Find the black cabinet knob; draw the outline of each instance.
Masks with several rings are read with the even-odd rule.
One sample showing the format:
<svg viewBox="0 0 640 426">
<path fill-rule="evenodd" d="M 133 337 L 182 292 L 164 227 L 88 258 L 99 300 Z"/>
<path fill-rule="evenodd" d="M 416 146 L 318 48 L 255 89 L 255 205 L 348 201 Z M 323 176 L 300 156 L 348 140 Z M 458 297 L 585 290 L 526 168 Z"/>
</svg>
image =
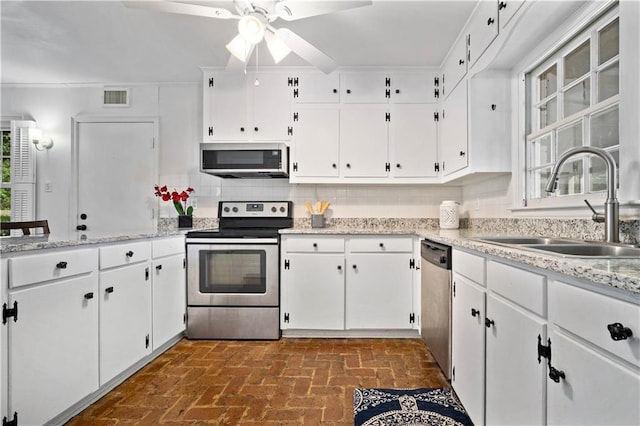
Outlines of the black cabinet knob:
<svg viewBox="0 0 640 426">
<path fill-rule="evenodd" d="M 488 318 L 485 318 L 485 325 L 488 329 L 489 328 L 496 323 L 493 322 L 495 321 Z"/>
<path fill-rule="evenodd" d="M 463 157 L 466 155 L 466 152 L 464 151 L 460 151 L 459 154 L 462 158 Z"/>
<path fill-rule="evenodd" d="M 459 65 L 463 65 L 464 64 L 464 60 L 462 59 L 459 60 Z"/>
<path fill-rule="evenodd" d="M 159 271 L 162 270 L 162 265 L 157 265 L 155 269 Z"/>
<path fill-rule="evenodd" d="M 62 261 L 58 263 L 57 262 L 56 267 L 58 269 L 66 269 L 67 267 L 67 263 L 66 261 Z"/>
<path fill-rule="evenodd" d="M 94 295 L 94 293 L 93 292 L 89 292 L 85 294 L 84 295 L 84 299 L 88 300 L 93 299 Z"/>
<path fill-rule="evenodd" d="M 610 335 L 612 340 L 616 341 L 625 340 L 634 335 L 631 329 L 618 322 L 607 325 Z"/>
<path fill-rule="evenodd" d="M 480 312 L 480 311 L 474 308 L 472 308 L 471 311 L 471 316 L 474 317 L 479 316 Z"/>
<path fill-rule="evenodd" d="M 337 164 L 335 163 L 333 163 L 332 166 L 332 168 L 335 168 L 333 169 L 337 168 Z"/>
<path fill-rule="evenodd" d="M 111 285 L 109 288 L 108 286 L 105 290 L 106 294 L 107 292 L 108 294 L 113 293 L 114 289 Z"/>
<path fill-rule="evenodd" d="M 549 378 L 553 380 L 555 383 L 559 383 L 561 378 L 565 379 L 566 376 L 564 372 L 560 370 L 558 370 L 554 367 L 553 366 L 549 366 Z"/>
<path fill-rule="evenodd" d="M 134 252 L 130 250 L 131 251 L 126 252 L 125 255 L 130 258 L 133 257 L 134 253 Z"/>
<path fill-rule="evenodd" d="M 382 248 L 384 248 L 384 243 L 379 243 L 379 247 Z"/>
<path fill-rule="evenodd" d="M 241 132 L 244 132 L 245 130 L 244 126 L 243 128 L 242 126 L 240 129 Z"/>
<path fill-rule="evenodd" d="M 352 265 L 352 267 L 354 270 L 357 269 L 357 265 L 353 264 L 355 265 Z"/>
<path fill-rule="evenodd" d="M 503 1 L 502 0 L 499 4 L 499 10 L 501 10 L 507 7 L 507 3 Z"/>
<path fill-rule="evenodd" d="M 87 219 L 87 215 L 84 213 L 83 212 L 80 216 L 80 219 L 83 220 Z"/>
<path fill-rule="evenodd" d="M 254 131 L 257 132 L 259 131 L 259 128 L 258 127 L 254 127 Z"/>
<path fill-rule="evenodd" d="M 348 88 L 346 91 L 347 94 L 350 94 L 351 92 L 350 88 L 349 90 Z"/>
<path fill-rule="evenodd" d="M 76 230 L 83 231 L 87 230 L 87 226 L 83 224 L 82 225 L 78 225 L 76 226 Z"/>
<path fill-rule="evenodd" d="M 397 163 L 396 166 L 396 168 L 401 168 L 401 164 L 399 163 Z"/>
<path fill-rule="evenodd" d="M 346 166 L 347 168 L 351 168 L 351 167 L 350 163 L 347 163 Z"/>
<path fill-rule="evenodd" d="M 313 243 L 313 247 L 316 248 L 318 247 L 318 244 L 317 243 Z"/>
<path fill-rule="evenodd" d="M 489 19 L 488 17 L 487 24 L 488 26 L 493 24 L 495 22 L 494 18 L 490 17 Z"/>
<path fill-rule="evenodd" d="M 492 104 L 491 106 L 491 110 L 494 111 L 496 110 L 497 106 L 496 104 Z"/>
<path fill-rule="evenodd" d="M 333 89 L 333 93 L 337 93 L 339 91 L 337 89 Z"/>
<path fill-rule="evenodd" d="M 395 92 L 397 94 L 401 93 L 400 92 L 400 89 L 396 89 Z"/>
<path fill-rule="evenodd" d="M 338 265 L 337 268 L 337 270 L 341 271 L 342 270 L 342 266 L 340 265 Z"/>
</svg>

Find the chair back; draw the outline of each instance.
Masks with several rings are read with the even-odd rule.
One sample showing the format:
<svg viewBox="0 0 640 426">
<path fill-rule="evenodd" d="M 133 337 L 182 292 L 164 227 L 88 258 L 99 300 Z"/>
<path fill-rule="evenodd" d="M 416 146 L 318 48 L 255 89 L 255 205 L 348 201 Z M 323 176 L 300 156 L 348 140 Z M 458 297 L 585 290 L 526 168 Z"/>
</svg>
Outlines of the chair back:
<svg viewBox="0 0 640 426">
<path fill-rule="evenodd" d="M 0 222 L 0 230 L 8 230 L 21 229 L 24 235 L 31 235 L 31 228 L 37 228 L 35 229 L 41 228 L 44 234 L 49 234 L 50 232 L 49 226 L 47 220 L 37 220 L 33 221 L 7 222 Z"/>
</svg>

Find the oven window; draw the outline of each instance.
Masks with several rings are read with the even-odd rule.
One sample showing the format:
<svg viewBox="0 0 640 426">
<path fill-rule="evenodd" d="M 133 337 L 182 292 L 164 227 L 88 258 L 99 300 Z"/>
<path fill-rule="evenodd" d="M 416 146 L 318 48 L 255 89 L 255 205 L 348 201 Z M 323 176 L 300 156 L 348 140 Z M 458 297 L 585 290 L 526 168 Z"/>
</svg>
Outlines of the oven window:
<svg viewBox="0 0 640 426">
<path fill-rule="evenodd" d="M 262 294 L 266 293 L 266 252 L 262 250 L 213 250 L 200 252 L 200 266 L 201 264 L 200 293 L 241 293 Z"/>
</svg>

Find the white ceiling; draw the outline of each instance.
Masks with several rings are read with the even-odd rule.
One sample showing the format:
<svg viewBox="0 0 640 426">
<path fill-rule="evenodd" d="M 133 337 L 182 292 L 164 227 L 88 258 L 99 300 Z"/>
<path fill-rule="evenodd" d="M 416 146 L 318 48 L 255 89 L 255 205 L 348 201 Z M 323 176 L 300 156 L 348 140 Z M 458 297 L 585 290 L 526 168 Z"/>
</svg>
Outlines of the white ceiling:
<svg viewBox="0 0 640 426">
<path fill-rule="evenodd" d="M 198 81 L 201 77 L 200 67 L 225 67 L 230 56 L 224 46 L 237 34 L 237 21 L 171 14 L 128 8 L 118 1 L 0 1 L 1 25 L 1 83 L 54 83 L 179 82 Z M 278 20 L 272 24 L 276 27 L 288 27 L 334 59 L 340 67 L 367 66 L 395 67 L 400 66 L 439 66 L 476 4 L 476 0 L 412 1 L 388 0 L 373 0 L 373 5 L 290 22 Z M 259 53 L 259 67 L 274 65 L 263 43 Z M 235 12 L 231 1 L 193 2 L 194 3 L 227 8 Z M 293 54 L 279 64 L 285 66 L 308 65 Z"/>
</svg>

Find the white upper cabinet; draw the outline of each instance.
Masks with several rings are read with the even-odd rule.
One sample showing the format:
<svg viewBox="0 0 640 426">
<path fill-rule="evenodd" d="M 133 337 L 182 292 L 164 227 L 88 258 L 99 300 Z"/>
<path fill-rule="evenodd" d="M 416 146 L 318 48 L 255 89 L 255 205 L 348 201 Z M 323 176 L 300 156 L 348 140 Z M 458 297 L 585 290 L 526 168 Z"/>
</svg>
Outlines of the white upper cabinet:
<svg viewBox="0 0 640 426">
<path fill-rule="evenodd" d="M 465 34 L 461 34 L 451 49 L 448 56 L 443 65 L 443 74 L 441 84 L 444 86 L 440 94 L 441 98 L 445 98 L 449 96 L 458 84 L 467 73 L 467 38 Z"/>
<path fill-rule="evenodd" d="M 497 36 L 499 27 L 498 20 L 498 4 L 497 0 L 491 0 L 487 1 L 479 1 L 475 10 L 469 23 L 467 39 L 468 51 L 467 57 L 469 62 L 468 66 L 472 67 L 478 59 Z"/>
<path fill-rule="evenodd" d="M 339 107 L 335 104 L 308 104 L 306 105 L 297 105 L 293 113 L 293 150 L 291 158 L 291 181 L 295 182 L 297 178 L 308 177 L 324 177 L 337 178 L 339 173 L 338 167 L 339 161 L 339 134 L 340 130 L 339 121 Z"/>
<path fill-rule="evenodd" d="M 412 104 L 435 103 L 439 94 L 436 80 L 439 74 L 434 70 L 428 71 L 422 70 L 414 72 L 398 72 L 392 73 L 390 77 L 391 89 L 389 98 L 391 103 L 398 104 Z"/>
<path fill-rule="evenodd" d="M 437 104 L 397 104 L 392 106 L 389 125 L 389 150 L 390 176 L 397 178 L 433 178 L 437 177 L 436 165 L 437 161 L 437 123 L 434 118 L 437 108 Z"/>
<path fill-rule="evenodd" d="M 438 141 L 440 154 L 440 171 L 447 175 L 467 167 L 468 162 L 468 138 L 467 134 L 468 130 L 467 101 L 467 83 L 465 79 L 461 84 L 456 87 L 448 96 L 444 102 L 442 111 L 440 114 L 440 136 Z"/>
<path fill-rule="evenodd" d="M 341 103 L 346 103 L 367 104 L 388 103 L 391 89 L 391 80 L 389 74 L 385 72 L 346 72 L 340 74 Z"/>
<path fill-rule="evenodd" d="M 203 83 L 204 87 L 203 98 L 203 140 L 208 141 L 289 140 L 288 129 L 291 124 L 291 91 L 288 85 L 288 74 L 280 72 L 263 72 L 246 74 L 233 72 L 209 72 L 205 71 Z"/>
<path fill-rule="evenodd" d="M 327 75 L 323 73 L 313 73 L 305 72 L 303 73 L 294 73 L 288 79 L 288 83 L 291 88 L 294 104 L 335 104 L 339 102 L 340 98 L 340 82 L 338 73 L 334 73 Z"/>
<path fill-rule="evenodd" d="M 388 133 L 387 110 L 386 106 L 364 105 L 356 105 L 342 108 L 340 112 L 340 174 L 344 177 L 386 177 L 388 169 Z"/>
</svg>

